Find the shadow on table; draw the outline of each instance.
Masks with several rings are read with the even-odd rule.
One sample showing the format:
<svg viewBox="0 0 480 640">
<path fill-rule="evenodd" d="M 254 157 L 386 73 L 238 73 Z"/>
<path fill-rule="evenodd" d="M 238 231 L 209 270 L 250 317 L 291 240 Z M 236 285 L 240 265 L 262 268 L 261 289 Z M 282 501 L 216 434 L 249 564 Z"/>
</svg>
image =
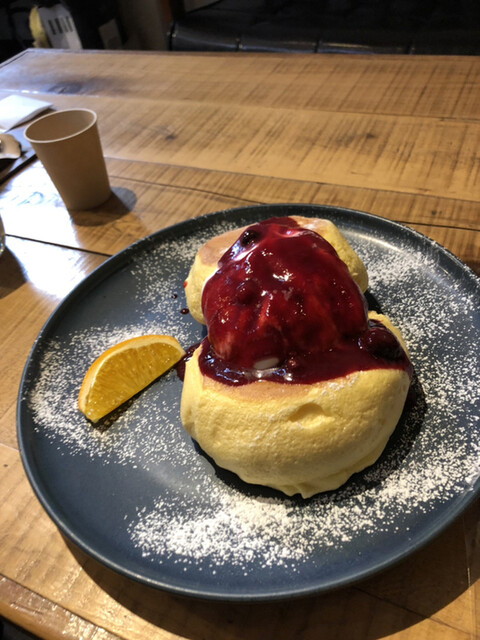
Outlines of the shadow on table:
<svg viewBox="0 0 480 640">
<path fill-rule="evenodd" d="M 106 223 L 122 217 L 134 209 L 137 199 L 136 194 L 129 189 L 121 187 L 113 187 L 112 192 L 109 198 L 106 202 L 92 210 L 69 211 L 70 217 L 75 224 L 81 226 L 87 226 L 91 227 L 104 225 Z"/>
<path fill-rule="evenodd" d="M 0 299 L 7 296 L 22 286 L 26 281 L 23 271 L 19 262 L 14 254 L 6 245 L 5 248 L 0 258 Z"/>
<path fill-rule="evenodd" d="M 327 640 L 342 638 L 361 638 L 365 640 L 377 640 L 409 628 L 433 616 L 459 597 L 479 576 L 471 575 L 469 581 L 465 558 L 464 520 L 461 516 L 431 543 L 391 569 L 351 587 L 318 596 L 262 603 L 228 603 L 190 599 L 168 594 L 132 581 L 104 567 L 67 541 L 68 547 L 86 572 L 101 588 L 121 605 L 149 623 L 181 637 L 196 640 L 213 637 L 217 640 L 289 640 L 293 638 L 321 638 Z M 432 624 L 429 636 L 435 637 L 435 625 L 448 624 L 448 613 L 443 612 Z M 468 513 L 479 509 L 477 500 L 464 518 L 468 522 Z M 478 571 L 478 562 L 475 567 L 470 566 L 470 571 Z M 474 515 L 469 520 L 476 522 Z"/>
</svg>

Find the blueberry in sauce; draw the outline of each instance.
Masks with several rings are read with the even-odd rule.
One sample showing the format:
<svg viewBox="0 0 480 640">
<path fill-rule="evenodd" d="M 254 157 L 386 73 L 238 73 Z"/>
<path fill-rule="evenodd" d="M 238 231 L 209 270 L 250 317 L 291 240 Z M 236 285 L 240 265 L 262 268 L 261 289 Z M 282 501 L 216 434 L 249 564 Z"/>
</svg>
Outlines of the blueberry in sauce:
<svg viewBox="0 0 480 640">
<path fill-rule="evenodd" d="M 376 357 L 392 361 L 400 359 L 402 356 L 403 350 L 395 336 L 385 327 L 379 323 L 372 323 L 368 330 L 359 337 L 359 346 L 369 352 Z"/>
<path fill-rule="evenodd" d="M 246 247 L 252 244 L 259 239 L 260 235 L 259 230 L 250 228 L 244 231 L 240 237 L 239 241 L 242 246 Z"/>
</svg>

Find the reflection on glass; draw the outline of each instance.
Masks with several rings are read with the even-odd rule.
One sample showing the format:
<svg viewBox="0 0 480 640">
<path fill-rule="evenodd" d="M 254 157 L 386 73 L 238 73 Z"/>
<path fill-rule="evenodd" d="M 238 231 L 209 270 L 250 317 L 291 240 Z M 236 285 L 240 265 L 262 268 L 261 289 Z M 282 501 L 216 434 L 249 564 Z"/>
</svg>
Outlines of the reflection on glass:
<svg viewBox="0 0 480 640">
<path fill-rule="evenodd" d="M 0 218 L 0 257 L 3 252 L 5 247 L 5 234 L 3 224 L 1 217 Z"/>
</svg>

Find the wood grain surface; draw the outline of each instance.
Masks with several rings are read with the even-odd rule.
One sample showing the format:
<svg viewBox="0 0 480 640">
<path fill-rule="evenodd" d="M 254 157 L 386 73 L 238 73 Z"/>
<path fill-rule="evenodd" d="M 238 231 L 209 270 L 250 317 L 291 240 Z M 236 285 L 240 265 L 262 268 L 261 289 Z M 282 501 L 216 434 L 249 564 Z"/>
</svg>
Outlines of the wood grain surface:
<svg viewBox="0 0 480 640">
<path fill-rule="evenodd" d="M 0 186 L 0 213 L 7 233 L 7 247 L 0 259 L 0 335 L 3 353 L 0 362 L 0 614 L 42 638 L 84 639 L 317 640 L 397 638 L 412 640 L 474 640 L 480 637 L 480 532 L 478 500 L 436 539 L 393 568 L 349 588 L 316 597 L 261 604 L 236 604 L 185 600 L 133 582 L 106 569 L 64 539 L 35 498 L 23 470 L 16 438 L 16 397 L 25 361 L 37 334 L 52 311 L 71 289 L 109 256 L 153 232 L 192 217 L 248 204 L 292 202 L 327 204 L 362 210 L 405 224 L 436 240 L 480 274 L 479 158 L 480 140 L 480 59 L 465 57 L 365 56 L 251 54 L 170 54 L 30 50 L 0 65 L 0 98 L 17 92 L 50 101 L 55 108 L 90 107 L 97 112 L 113 197 L 95 211 L 67 211 L 40 163 L 36 160 Z"/>
</svg>

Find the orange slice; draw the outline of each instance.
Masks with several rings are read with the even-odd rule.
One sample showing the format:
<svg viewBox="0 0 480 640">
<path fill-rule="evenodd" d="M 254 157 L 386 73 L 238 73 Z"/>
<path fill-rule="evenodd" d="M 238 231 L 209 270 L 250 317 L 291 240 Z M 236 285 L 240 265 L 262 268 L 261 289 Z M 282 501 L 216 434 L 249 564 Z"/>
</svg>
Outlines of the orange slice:
<svg viewBox="0 0 480 640">
<path fill-rule="evenodd" d="M 132 338 L 117 344 L 108 349 L 99 356 L 88 369 L 81 386 L 78 398 L 78 408 L 91 422 L 96 422 L 139 392 L 177 363 L 186 354 L 175 338 L 164 335 L 145 335 Z"/>
</svg>

